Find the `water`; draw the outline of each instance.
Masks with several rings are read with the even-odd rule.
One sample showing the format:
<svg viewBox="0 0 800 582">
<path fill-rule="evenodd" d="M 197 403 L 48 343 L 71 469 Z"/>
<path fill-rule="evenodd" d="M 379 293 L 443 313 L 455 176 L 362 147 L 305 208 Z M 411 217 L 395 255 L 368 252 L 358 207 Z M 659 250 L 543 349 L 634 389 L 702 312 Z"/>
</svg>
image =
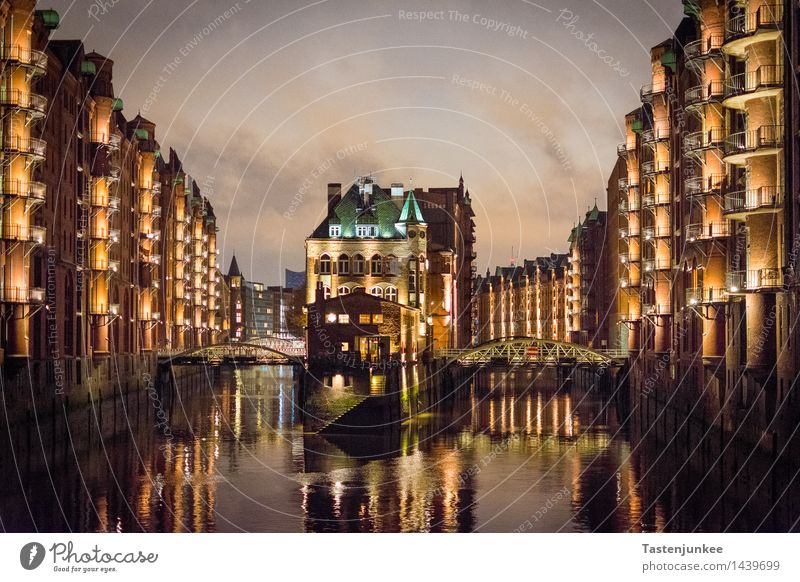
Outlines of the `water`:
<svg viewBox="0 0 800 582">
<path fill-rule="evenodd" d="M 297 385 L 290 367 L 262 367 L 210 371 L 172 397 L 147 393 L 44 421 L 1 428 L 0 526 L 7 531 L 246 531 L 269 532 L 336 531 L 535 531 L 796 531 L 798 493 L 793 470 L 738 445 L 723 455 L 708 454 L 716 436 L 689 456 L 698 441 L 698 431 L 685 437 L 659 434 L 658 423 L 646 429 L 619 426 L 615 402 L 575 384 L 567 391 L 531 372 L 496 371 L 475 376 L 456 397 L 422 409 L 413 419 L 381 435 L 331 436 L 304 434 Z"/>
</svg>

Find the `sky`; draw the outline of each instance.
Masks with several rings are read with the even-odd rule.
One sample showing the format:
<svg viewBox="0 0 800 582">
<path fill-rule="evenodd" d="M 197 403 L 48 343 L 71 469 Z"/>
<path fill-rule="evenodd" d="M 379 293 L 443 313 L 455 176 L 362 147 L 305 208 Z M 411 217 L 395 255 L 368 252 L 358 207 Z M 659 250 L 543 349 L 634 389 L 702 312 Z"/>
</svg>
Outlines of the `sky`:
<svg viewBox="0 0 800 582">
<path fill-rule="evenodd" d="M 398 1 L 380 0 L 56 0 L 39 6 L 56 8 L 62 21 L 53 38 L 75 38 L 114 61 L 114 86 L 129 119 L 139 113 L 157 124 L 156 135 L 164 151 L 173 147 L 216 210 L 224 270 L 234 252 L 245 277 L 274 285 L 282 282 L 284 268 L 303 270 L 304 240 L 324 216 L 327 182 L 351 183 L 357 176 L 371 174 L 380 185 L 398 182 L 424 188 L 456 185 L 461 174 L 472 196 L 476 224 L 478 273 L 517 260 L 567 250 L 569 230 L 595 202 L 604 210 L 606 182 L 615 162 L 616 144 L 623 140 L 624 115 L 639 105 L 639 87 L 649 81 L 649 48 L 670 37 L 682 16 L 681 0 Z"/>
</svg>

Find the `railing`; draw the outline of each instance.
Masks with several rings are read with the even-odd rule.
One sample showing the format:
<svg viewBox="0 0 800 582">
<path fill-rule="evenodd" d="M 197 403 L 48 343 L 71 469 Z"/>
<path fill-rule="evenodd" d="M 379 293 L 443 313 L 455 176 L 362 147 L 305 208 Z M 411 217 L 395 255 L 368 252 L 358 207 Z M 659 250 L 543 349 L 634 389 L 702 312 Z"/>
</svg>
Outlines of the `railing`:
<svg viewBox="0 0 800 582">
<path fill-rule="evenodd" d="M 726 83 L 725 92 L 725 97 L 727 98 L 754 93 L 761 90 L 779 87 L 783 85 L 784 81 L 783 65 L 761 65 L 756 70 L 731 76 Z"/>
<path fill-rule="evenodd" d="M 662 304 L 651 304 L 643 303 L 641 311 L 643 315 L 656 316 L 663 316 L 671 314 L 671 306 Z"/>
<path fill-rule="evenodd" d="M 620 277 L 620 287 L 624 289 L 627 288 L 635 288 L 640 286 L 640 281 L 638 278 L 628 277 Z"/>
<path fill-rule="evenodd" d="M 667 270 L 671 270 L 671 261 L 668 259 L 661 258 L 657 259 L 649 259 L 642 261 L 642 268 L 644 272 L 651 272 Z"/>
<path fill-rule="evenodd" d="M 23 48 L 17 45 L 1 45 L 0 52 L 0 61 L 11 63 L 15 63 L 32 68 L 33 72 L 37 74 L 43 74 L 47 71 L 48 57 L 44 52 L 33 49 Z"/>
<path fill-rule="evenodd" d="M 666 83 L 663 81 L 657 83 L 645 85 L 641 87 L 640 93 L 640 97 L 643 102 L 649 101 L 653 96 L 664 93 L 666 90 Z"/>
<path fill-rule="evenodd" d="M 688 197 L 704 196 L 722 193 L 725 182 L 727 178 L 725 174 L 714 174 L 704 177 L 700 176 L 698 177 L 687 178 L 684 184 L 686 196 Z"/>
<path fill-rule="evenodd" d="M 46 228 L 41 226 L 13 224 L 3 224 L 0 230 L 2 240 L 8 240 L 28 242 L 39 244 L 43 244 L 46 238 Z"/>
<path fill-rule="evenodd" d="M 120 236 L 120 232 L 119 229 L 115 229 L 111 228 L 113 229 L 109 229 L 109 237 L 111 241 L 115 243 L 119 241 Z"/>
<path fill-rule="evenodd" d="M 620 144 L 618 144 L 617 149 L 618 156 L 622 158 L 626 158 L 628 153 L 627 144 L 628 143 L 624 142 Z"/>
<path fill-rule="evenodd" d="M 670 135 L 670 127 L 667 125 L 647 130 L 642 133 L 642 139 L 643 143 L 648 144 L 669 139 Z"/>
<path fill-rule="evenodd" d="M 783 23 L 783 5 L 779 3 L 760 6 L 755 12 L 747 14 L 743 14 L 730 19 L 726 28 L 726 42 L 754 35 L 761 31 L 776 30 L 782 27 Z"/>
<path fill-rule="evenodd" d="M 671 228 L 664 226 L 650 226 L 642 228 L 642 233 L 646 241 L 647 240 L 662 238 L 666 238 L 670 237 L 671 233 Z"/>
<path fill-rule="evenodd" d="M 161 217 L 161 214 L 162 210 L 160 206 L 154 205 L 152 208 L 152 217 L 157 218 Z"/>
<path fill-rule="evenodd" d="M 43 303 L 45 299 L 45 289 L 34 287 L 19 287 L 12 286 L 8 287 L 0 287 L 0 302 L 7 303 L 34 304 Z"/>
<path fill-rule="evenodd" d="M 686 289 L 686 304 L 692 306 L 700 304 L 719 303 L 725 303 L 728 299 L 728 293 L 725 288 L 705 287 L 698 288 L 694 288 Z"/>
<path fill-rule="evenodd" d="M 730 236 L 730 228 L 728 222 L 709 222 L 707 223 L 699 223 L 687 225 L 686 230 L 686 238 L 688 242 L 693 242 L 701 240 L 707 240 L 715 238 Z"/>
<path fill-rule="evenodd" d="M 662 173 L 668 172 L 670 168 L 670 164 L 669 160 L 655 160 L 651 161 L 645 162 L 641 165 L 642 171 L 646 176 Z"/>
<path fill-rule="evenodd" d="M 725 212 L 745 212 L 768 208 L 774 209 L 778 209 L 782 206 L 784 197 L 783 188 L 776 186 L 766 186 L 758 188 L 726 193 L 725 198 Z"/>
<path fill-rule="evenodd" d="M 48 101 L 44 96 L 35 93 L 27 92 L 16 89 L 0 89 L 0 105 L 8 107 L 13 107 L 28 110 L 38 117 L 45 115 Z"/>
<path fill-rule="evenodd" d="M 780 269 L 774 268 L 764 268 L 756 270 L 747 270 L 747 290 L 754 290 L 778 288 L 783 286 L 783 277 Z"/>
<path fill-rule="evenodd" d="M 683 142 L 684 150 L 688 153 L 692 153 L 711 148 L 718 148 L 723 146 L 725 139 L 725 130 L 721 127 L 713 127 L 706 130 L 689 133 L 684 136 Z"/>
<path fill-rule="evenodd" d="M 661 194 L 662 195 L 652 194 L 647 194 L 642 196 L 642 206 L 645 208 L 653 208 L 657 206 L 666 205 L 670 204 L 670 200 L 668 196 Z"/>
<path fill-rule="evenodd" d="M 696 40 L 686 44 L 684 47 L 684 54 L 688 62 L 698 59 L 706 58 L 714 54 L 721 54 L 721 49 L 725 39 L 724 34 L 712 34 L 705 38 Z"/>
<path fill-rule="evenodd" d="M 684 105 L 689 106 L 696 105 L 719 100 L 725 95 L 725 83 L 721 80 L 712 80 L 705 84 L 692 87 L 686 90 L 684 94 Z"/>
<path fill-rule="evenodd" d="M 755 130 L 734 133 L 728 136 L 725 141 L 725 154 L 729 156 L 739 154 L 751 152 L 764 148 L 778 148 L 783 146 L 784 140 L 784 130 L 783 126 L 762 126 Z"/>
<path fill-rule="evenodd" d="M 629 182 L 627 177 L 623 177 L 625 178 L 620 178 L 618 181 L 618 189 L 621 190 L 627 191 L 628 186 Z"/>
<path fill-rule="evenodd" d="M 46 184 L 34 181 L 28 181 L 14 180 L 1 183 L 2 191 L 3 196 L 16 196 L 25 197 L 33 199 L 37 202 L 44 202 L 46 198 Z"/>
<path fill-rule="evenodd" d="M 639 229 L 635 228 L 627 227 L 629 228 L 620 228 L 620 238 L 627 238 L 638 237 L 640 233 Z"/>
<path fill-rule="evenodd" d="M 45 159 L 47 145 L 45 141 L 38 138 L 28 137 L 24 137 L 16 135 L 3 135 L 3 150 L 12 153 L 19 153 L 29 155 L 35 158 L 41 159 Z"/>
</svg>

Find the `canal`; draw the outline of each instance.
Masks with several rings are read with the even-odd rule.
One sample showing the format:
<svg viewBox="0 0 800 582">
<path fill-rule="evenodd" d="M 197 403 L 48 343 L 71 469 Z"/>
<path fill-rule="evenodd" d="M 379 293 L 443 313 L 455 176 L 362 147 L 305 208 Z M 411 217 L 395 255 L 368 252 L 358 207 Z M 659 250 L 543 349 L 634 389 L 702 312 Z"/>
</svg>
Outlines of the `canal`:
<svg viewBox="0 0 800 582">
<path fill-rule="evenodd" d="M 371 434 L 316 434 L 301 402 L 300 383 L 289 366 L 200 369 L 176 390 L 161 387 L 64 414 L 61 410 L 36 422 L 0 423 L 0 527 L 6 531 L 294 532 L 311 531 L 418 532 L 500 532 L 783 531 L 796 530 L 799 511 L 795 470 L 746 445 L 729 446 L 720 454 L 710 454 L 723 438 L 712 430 L 701 431 L 687 422 L 686 432 L 663 434 L 657 419 L 620 423 L 616 397 L 573 381 L 568 388 L 557 385 L 554 377 L 534 371 L 485 370 L 470 377 L 448 398 L 425 399 L 430 382 L 420 368 L 403 370 L 404 405 L 413 407 L 413 418 Z M 304 401 L 320 403 L 336 390 L 347 391 L 364 379 L 336 376 L 309 383 Z M 375 379 L 366 378 L 367 391 L 376 391 Z"/>
</svg>

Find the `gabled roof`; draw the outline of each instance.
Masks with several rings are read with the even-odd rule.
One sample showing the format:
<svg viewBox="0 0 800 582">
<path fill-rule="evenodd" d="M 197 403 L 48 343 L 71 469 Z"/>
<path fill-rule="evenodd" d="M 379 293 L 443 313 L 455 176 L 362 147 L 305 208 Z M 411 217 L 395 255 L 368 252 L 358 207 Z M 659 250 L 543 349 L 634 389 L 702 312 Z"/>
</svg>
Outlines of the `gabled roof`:
<svg viewBox="0 0 800 582">
<path fill-rule="evenodd" d="M 237 260 L 234 253 L 228 271 L 227 277 L 237 276 L 241 277 L 242 274 L 239 268 Z"/>
<path fill-rule="evenodd" d="M 424 224 L 424 220 L 415 196 L 413 190 L 409 190 L 408 194 L 403 207 L 400 217 L 399 222 L 409 224 Z"/>
</svg>

